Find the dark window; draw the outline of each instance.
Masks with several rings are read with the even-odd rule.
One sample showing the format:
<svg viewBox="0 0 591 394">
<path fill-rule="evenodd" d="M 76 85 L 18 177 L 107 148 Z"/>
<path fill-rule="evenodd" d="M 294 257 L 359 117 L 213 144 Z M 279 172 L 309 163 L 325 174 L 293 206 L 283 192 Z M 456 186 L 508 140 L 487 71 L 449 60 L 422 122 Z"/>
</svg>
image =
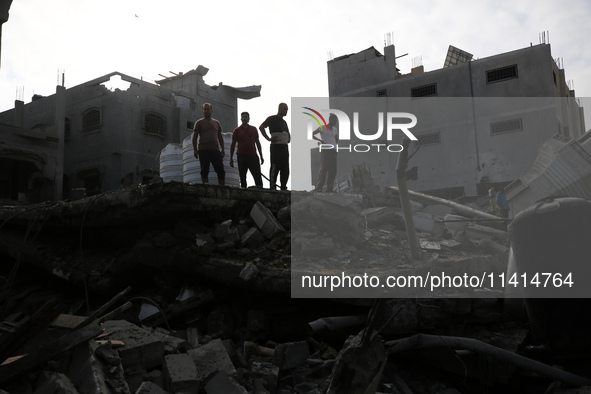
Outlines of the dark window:
<svg viewBox="0 0 591 394">
<path fill-rule="evenodd" d="M 553 79 L 555 86 L 557 85 L 557 81 L 556 74 L 553 70 Z"/>
<path fill-rule="evenodd" d="M 433 96 L 437 95 L 437 85 L 438 84 L 434 83 L 432 84 L 426 85 L 414 88 L 411 89 L 411 97 L 422 97 Z"/>
<path fill-rule="evenodd" d="M 522 118 L 515 119 L 509 120 L 493 123 L 490 124 L 491 135 L 504 134 L 502 133 L 514 132 L 523 130 Z"/>
<path fill-rule="evenodd" d="M 505 67 L 487 71 L 486 72 L 487 83 L 491 83 L 519 77 L 518 76 L 517 69 L 517 65 L 513 65 Z"/>
<path fill-rule="evenodd" d="M 379 91 L 378 89 L 376 93 L 377 97 L 387 97 L 387 90 L 385 89 L 380 89 Z"/>
<path fill-rule="evenodd" d="M 146 133 L 158 135 L 163 136 L 166 134 L 167 129 L 166 118 L 158 114 L 152 113 L 147 113 L 145 116 L 145 122 L 144 127 Z"/>
<path fill-rule="evenodd" d="M 438 132 L 435 133 L 433 133 L 422 135 L 417 136 L 418 141 L 417 141 L 419 146 L 422 146 L 436 144 L 441 144 L 440 133 Z"/>
<path fill-rule="evenodd" d="M 100 130 L 101 122 L 101 118 L 99 109 L 94 108 L 86 111 L 83 115 L 83 126 L 82 131 L 85 133 L 95 132 Z"/>
</svg>

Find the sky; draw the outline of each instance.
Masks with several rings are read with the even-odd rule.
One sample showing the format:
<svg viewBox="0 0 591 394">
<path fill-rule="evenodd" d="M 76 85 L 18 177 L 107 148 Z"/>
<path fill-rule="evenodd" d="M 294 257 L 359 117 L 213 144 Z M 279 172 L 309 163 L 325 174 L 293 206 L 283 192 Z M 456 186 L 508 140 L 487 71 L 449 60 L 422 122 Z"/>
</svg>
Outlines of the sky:
<svg viewBox="0 0 591 394">
<path fill-rule="evenodd" d="M 588 39 L 591 35 L 591 2 L 584 0 L 561 2 L 555 0 L 485 1 L 450 0 L 400 1 L 303 0 L 297 1 L 202 1 L 170 0 L 166 2 L 147 0 L 13 0 L 8 22 L 3 25 L 0 73 L 0 112 L 13 108 L 15 99 L 30 102 L 33 94 L 48 95 L 54 94 L 60 72 L 65 72 L 65 87 L 69 88 L 115 71 L 149 81 L 194 69 L 200 64 L 210 69 L 204 80 L 209 85 L 225 84 L 236 87 L 262 85 L 261 97 L 249 100 L 239 100 L 238 111 L 250 111 L 252 125 L 258 126 L 268 116 L 276 113 L 278 102 L 290 103 L 291 97 L 328 97 L 327 62 L 330 58 L 358 52 L 373 46 L 382 53 L 387 34 L 395 46 L 397 56 L 409 54 L 398 59 L 398 68 L 406 74 L 417 61 L 424 66 L 426 72 L 442 68 L 448 46 L 452 45 L 473 54 L 476 59 L 522 48 L 540 43 L 540 33 L 545 33 L 555 59 L 560 58 L 570 82 L 578 97 L 591 97 L 591 52 Z M 268 152 L 267 143 L 263 140 L 263 149 Z M 290 122 L 291 111 L 285 119 Z"/>
</svg>

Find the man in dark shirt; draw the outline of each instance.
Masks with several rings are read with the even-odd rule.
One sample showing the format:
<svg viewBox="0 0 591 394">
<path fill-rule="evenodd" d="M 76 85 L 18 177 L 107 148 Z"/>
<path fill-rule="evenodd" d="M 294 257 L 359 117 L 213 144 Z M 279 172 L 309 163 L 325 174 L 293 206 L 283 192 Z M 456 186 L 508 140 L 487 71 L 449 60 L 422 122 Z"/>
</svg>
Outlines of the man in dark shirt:
<svg viewBox="0 0 591 394">
<path fill-rule="evenodd" d="M 287 123 L 283 118 L 288 113 L 288 107 L 286 103 L 280 103 L 278 109 L 277 115 L 270 116 L 260 125 L 259 129 L 264 137 L 271 142 L 270 151 L 271 158 L 270 179 L 270 189 L 276 189 L 276 183 L 278 174 L 280 178 L 281 190 L 287 190 L 287 182 L 289 178 L 289 154 L 288 145 L 291 139 Z M 268 126 L 271 135 L 270 138 L 265 130 Z"/>
<path fill-rule="evenodd" d="M 192 142 L 194 150 L 194 155 L 200 162 L 202 183 L 206 184 L 209 183 L 208 176 L 210 165 L 211 163 L 218 176 L 218 185 L 225 186 L 225 172 L 223 162 L 223 156 L 225 155 L 221 124 L 217 120 L 211 117 L 213 111 L 211 103 L 205 103 L 203 106 L 203 113 L 204 117 L 195 122 Z"/>
<path fill-rule="evenodd" d="M 242 125 L 236 128 L 233 133 L 230 151 L 230 166 L 234 168 L 233 161 L 233 156 L 236 144 L 238 144 L 237 155 L 237 160 L 241 186 L 243 188 L 247 188 L 247 182 L 246 177 L 249 170 L 254 179 L 256 187 L 263 187 L 260 167 L 264 162 L 258 131 L 255 127 L 248 124 L 250 118 L 248 112 L 242 112 L 241 117 Z M 256 148 L 260 155 L 260 164 L 259 159 Z"/>
</svg>

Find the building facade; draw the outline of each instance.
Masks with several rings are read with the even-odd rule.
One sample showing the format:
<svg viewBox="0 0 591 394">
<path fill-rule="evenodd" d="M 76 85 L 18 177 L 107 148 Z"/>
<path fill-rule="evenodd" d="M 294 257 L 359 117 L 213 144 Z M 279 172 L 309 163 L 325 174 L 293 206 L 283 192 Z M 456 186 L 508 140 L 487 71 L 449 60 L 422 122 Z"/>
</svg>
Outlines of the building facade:
<svg viewBox="0 0 591 394">
<path fill-rule="evenodd" d="M 0 159 L 14 166 L 30 169 L 16 173 L 3 170 L 4 185 L 0 198 L 14 199 L 23 194 L 35 195 L 36 191 L 30 179 L 39 178 L 38 183 L 55 185 L 53 199 L 69 198 L 69 191 L 85 188 L 87 196 L 147 181 L 159 175 L 159 153 L 168 143 L 181 143 L 192 131 L 194 122 L 202 116 L 202 104 L 208 102 L 213 105 L 214 117 L 219 120 L 224 130 L 232 130 L 238 124 L 237 99 L 248 99 L 260 96 L 260 86 L 237 88 L 225 85 L 211 86 L 204 83 L 203 77 L 209 69 L 201 66 L 194 70 L 151 83 L 115 72 L 68 89 L 59 86 L 56 94 L 45 97 L 34 97 L 32 102 L 26 104 L 17 101 L 14 109 L 0 113 L 0 124 L 4 124 L 3 133 L 6 127 L 15 127 L 42 138 L 50 133 L 57 142 L 55 147 L 43 148 L 48 159 L 44 162 L 38 160 L 30 167 L 31 159 L 27 154 L 20 155 L 13 149 L 10 156 L 3 155 L 0 148 Z M 119 79 L 129 86 L 125 89 L 111 89 L 105 86 L 111 79 Z M 19 178 L 18 183 L 13 177 Z"/>
<path fill-rule="evenodd" d="M 464 195 L 484 195 L 487 183 L 503 186 L 516 179 L 531 167 L 543 142 L 557 134 L 568 139 L 577 138 L 585 133 L 583 111 L 575 97 L 575 92 L 568 87 L 563 70 L 552 57 L 550 44 L 541 44 L 472 61 L 471 55 L 450 46 L 447 60 L 443 68 L 425 73 L 422 66 L 413 68 L 409 74 L 402 74 L 396 67 L 396 57 L 394 45 L 386 46 L 383 56 L 373 47 L 361 52 L 336 58 L 328 62 L 329 95 L 332 103 L 347 98 L 375 97 L 386 98 L 406 98 L 419 119 L 412 131 L 419 140 L 411 144 L 411 150 L 420 149 L 408 164 L 411 174 L 408 180 L 408 188 L 452 199 Z M 381 186 L 396 185 L 393 173 L 398 155 L 363 155 L 363 164 L 370 169 L 375 183 Z M 354 156 L 358 162 L 360 155 L 339 154 L 339 176 L 347 174 L 352 166 L 347 157 Z M 312 174 L 316 173 L 312 157 Z"/>
</svg>

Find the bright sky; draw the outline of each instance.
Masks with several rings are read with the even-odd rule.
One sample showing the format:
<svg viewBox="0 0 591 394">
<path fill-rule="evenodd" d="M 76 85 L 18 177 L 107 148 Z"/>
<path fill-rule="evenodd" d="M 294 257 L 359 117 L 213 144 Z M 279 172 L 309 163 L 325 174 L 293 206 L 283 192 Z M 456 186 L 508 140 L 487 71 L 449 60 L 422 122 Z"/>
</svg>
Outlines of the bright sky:
<svg viewBox="0 0 591 394">
<path fill-rule="evenodd" d="M 58 70 L 65 71 L 65 84 L 68 88 L 115 71 L 149 81 L 162 79 L 159 75 L 189 71 L 200 65 L 210 68 L 204 82 L 214 86 L 220 82 L 237 87 L 262 84 L 261 97 L 239 102 L 239 111 L 246 110 L 251 113 L 251 124 L 258 126 L 267 116 L 276 113 L 279 101 L 290 102 L 291 97 L 324 97 L 328 95 L 327 62 L 330 53 L 335 57 L 358 52 L 372 46 L 382 52 L 386 35 L 391 32 L 397 55 L 409 54 L 397 60 L 402 73 L 408 72 L 419 56 L 426 71 L 442 68 L 449 44 L 473 54 L 476 59 L 537 44 L 541 33 L 546 32 L 555 59 L 561 58 L 566 72 L 566 79 L 572 83 L 578 97 L 591 97 L 591 52 L 588 47 L 591 34 L 591 2 L 584 0 L 561 2 L 556 0 L 484 1 L 450 0 L 401 1 L 303 0 L 290 2 L 221 0 L 204 2 L 172 0 L 166 2 L 149 0 L 13 0 L 8 22 L 3 25 L 0 77 L 0 111 L 11 109 L 18 94 L 28 104 L 33 94 L 52 95 L 58 80 Z"/>
</svg>

